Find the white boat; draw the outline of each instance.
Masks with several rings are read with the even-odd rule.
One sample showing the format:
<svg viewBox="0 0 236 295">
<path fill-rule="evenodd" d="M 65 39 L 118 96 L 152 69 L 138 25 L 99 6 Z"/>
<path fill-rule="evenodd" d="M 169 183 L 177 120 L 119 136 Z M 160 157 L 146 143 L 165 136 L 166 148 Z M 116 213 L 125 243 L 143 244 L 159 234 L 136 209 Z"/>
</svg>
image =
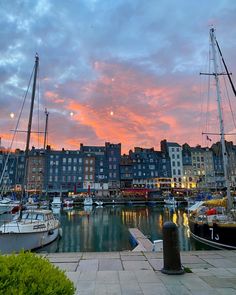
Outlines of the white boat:
<svg viewBox="0 0 236 295">
<path fill-rule="evenodd" d="M 11 204 L 11 199 L 7 198 L 2 198 L 4 199 L 0 200 L 0 214 L 8 213 L 11 212 L 11 207 L 10 202 Z"/>
<path fill-rule="evenodd" d="M 198 206 L 190 208 L 192 212 L 190 212 L 188 221 L 191 235 L 197 240 L 205 244 L 208 244 L 217 248 L 232 249 L 236 250 L 236 211 L 233 205 L 233 197 L 230 191 L 229 162 L 225 138 L 224 123 L 224 119 L 228 118 L 228 116 L 223 116 L 222 95 L 224 92 L 220 87 L 220 75 L 224 74 L 219 69 L 219 58 L 222 60 L 226 74 L 227 75 L 233 90 L 235 97 L 236 95 L 236 91 L 233 85 L 231 78 L 224 60 L 218 43 L 215 36 L 215 30 L 210 28 L 211 53 L 210 60 L 213 60 L 213 72 L 207 73 L 207 75 L 214 77 L 216 89 L 216 98 L 218 111 L 219 125 L 219 133 L 221 144 L 221 155 L 223 164 L 224 178 L 224 182 L 226 189 L 226 198 L 209 200 Z"/>
<path fill-rule="evenodd" d="M 28 198 L 28 202 L 26 202 L 24 206 L 25 206 L 26 209 L 35 209 L 39 208 L 39 202 L 34 201 L 34 199 L 30 197 Z"/>
<path fill-rule="evenodd" d="M 174 197 L 171 197 L 164 199 L 165 204 L 168 205 L 176 206 L 177 204 L 177 202 Z"/>
<path fill-rule="evenodd" d="M 98 200 L 94 202 L 96 203 L 95 204 L 98 206 L 103 206 L 103 201 L 99 200 Z"/>
<path fill-rule="evenodd" d="M 92 206 L 93 205 L 93 201 L 92 197 L 88 196 L 86 197 L 85 197 L 83 202 L 84 206 Z"/>
<path fill-rule="evenodd" d="M 13 214 L 19 211 L 20 207 L 20 201 L 14 200 L 9 199 L 11 198 L 5 198 L 0 201 L 0 214 L 9 213 L 13 213 Z"/>
<path fill-rule="evenodd" d="M 61 208 L 62 206 L 62 202 L 60 197 L 53 197 L 53 202 L 52 200 L 51 206 L 54 207 Z"/>
<path fill-rule="evenodd" d="M 72 199 L 67 198 L 69 199 L 64 199 L 63 202 L 63 207 L 73 207 L 74 203 L 74 200 Z"/>
<path fill-rule="evenodd" d="M 36 209 L 20 211 L 20 215 L 19 213 L 14 220 L 5 222 L 1 225 L 0 230 L 0 252 L 3 253 L 19 252 L 22 249 L 26 250 L 30 250 L 38 248 L 48 244 L 55 240 L 58 237 L 60 224 L 58 220 L 54 216 L 51 210 Z M 36 53 L 34 69 L 33 87 L 31 99 L 31 105 L 28 125 L 26 146 L 25 153 L 25 171 L 27 171 L 28 165 L 29 146 L 30 142 L 31 129 L 32 121 L 33 109 L 35 94 L 38 69 L 39 59 L 38 55 Z M 24 177 L 25 182 L 27 178 L 27 173 Z M 12 206 L 16 205 L 15 201 L 13 201 Z M 24 187 L 28 184 L 24 182 Z M 3 177 L 1 176 L 0 180 L 2 181 Z M 2 175 L 4 175 L 4 169 Z M 22 206 L 19 204 L 19 208 Z M 14 210 L 14 206 L 12 210 Z"/>
<path fill-rule="evenodd" d="M 15 220 L 5 223 L 0 227 L 0 253 L 7 253 L 18 252 L 22 250 L 30 250 L 42 247 L 52 242 L 58 237 L 59 233 L 60 225 L 59 221 L 55 218 L 51 210 L 36 209 L 34 210 L 26 210 L 21 212 L 21 216 L 18 216 Z"/>
</svg>

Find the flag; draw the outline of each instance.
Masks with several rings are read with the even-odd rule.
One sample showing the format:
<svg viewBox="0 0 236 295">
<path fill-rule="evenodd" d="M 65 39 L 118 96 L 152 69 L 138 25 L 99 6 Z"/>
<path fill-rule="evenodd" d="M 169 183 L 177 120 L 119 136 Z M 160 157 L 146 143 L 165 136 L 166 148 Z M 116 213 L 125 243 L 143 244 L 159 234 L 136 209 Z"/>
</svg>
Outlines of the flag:
<svg viewBox="0 0 236 295">
<path fill-rule="evenodd" d="M 212 141 L 211 138 L 210 139 L 207 135 L 206 138 L 207 140 Z"/>
</svg>

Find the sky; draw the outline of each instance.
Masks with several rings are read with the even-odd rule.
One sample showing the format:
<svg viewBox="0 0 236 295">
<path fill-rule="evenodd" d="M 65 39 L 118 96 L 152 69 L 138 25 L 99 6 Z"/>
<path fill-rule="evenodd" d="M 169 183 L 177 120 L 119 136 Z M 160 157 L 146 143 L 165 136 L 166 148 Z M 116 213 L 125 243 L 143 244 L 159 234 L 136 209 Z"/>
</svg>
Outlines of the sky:
<svg viewBox="0 0 236 295">
<path fill-rule="evenodd" d="M 36 51 L 39 56 L 39 68 L 37 90 L 34 107 L 33 125 L 30 146 L 43 147 L 43 134 L 37 135 L 38 131 L 43 132 L 45 127 L 45 107 L 49 113 L 48 130 L 48 143 L 55 149 L 79 150 L 80 144 L 102 146 L 107 142 L 122 144 L 122 153 L 126 153 L 136 146 L 160 150 L 160 141 L 164 139 L 181 144 L 187 143 L 192 146 L 199 144 L 204 146 L 218 140 L 217 136 L 211 136 L 212 142 L 206 141 L 206 136 L 201 133 L 206 129 L 211 132 L 210 126 L 216 127 L 217 116 L 214 97 L 205 106 L 207 78 L 198 74 L 208 69 L 209 38 L 209 30 L 213 25 L 220 46 L 234 83 L 236 72 L 236 1 L 232 0 L 115 0 L 40 0 L 36 1 L 26 0 L 0 0 L 0 128 L 1 146 L 10 147 L 14 130 L 19 117 L 34 65 Z M 19 123 L 18 130 L 23 131 L 27 129 L 31 95 L 31 88 L 29 90 Z M 26 138 L 25 132 L 17 132 L 12 147 L 24 149 Z M 231 109 L 235 110 L 235 98 L 228 87 L 229 96 L 232 101 Z M 230 123 L 226 127 L 226 132 L 233 132 L 236 128 Z M 230 116 L 230 111 L 225 107 L 225 122 Z M 233 142 L 235 136 L 228 136 Z"/>
</svg>

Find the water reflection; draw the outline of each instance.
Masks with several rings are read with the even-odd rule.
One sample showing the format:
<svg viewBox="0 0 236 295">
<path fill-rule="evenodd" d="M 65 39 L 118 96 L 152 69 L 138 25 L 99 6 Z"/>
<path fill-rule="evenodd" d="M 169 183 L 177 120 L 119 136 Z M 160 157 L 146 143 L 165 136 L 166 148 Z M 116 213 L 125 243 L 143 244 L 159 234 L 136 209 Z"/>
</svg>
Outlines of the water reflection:
<svg viewBox="0 0 236 295">
<path fill-rule="evenodd" d="M 93 251 L 97 252 L 102 251 L 114 251 L 131 250 L 131 246 L 129 240 L 130 236 L 127 228 L 138 227 L 145 235 L 149 237 L 151 241 L 155 240 L 162 239 L 162 230 L 163 224 L 167 221 L 172 221 L 178 225 L 180 248 L 183 251 L 209 249 L 204 245 L 190 238 L 188 228 L 188 220 L 186 212 L 184 208 L 167 207 L 129 206 L 117 206 L 91 207 L 87 208 L 83 207 L 77 209 L 67 210 L 61 210 L 57 215 L 61 222 L 63 233 L 63 237 L 52 244 L 40 250 L 50 252 L 68 252 Z"/>
</svg>

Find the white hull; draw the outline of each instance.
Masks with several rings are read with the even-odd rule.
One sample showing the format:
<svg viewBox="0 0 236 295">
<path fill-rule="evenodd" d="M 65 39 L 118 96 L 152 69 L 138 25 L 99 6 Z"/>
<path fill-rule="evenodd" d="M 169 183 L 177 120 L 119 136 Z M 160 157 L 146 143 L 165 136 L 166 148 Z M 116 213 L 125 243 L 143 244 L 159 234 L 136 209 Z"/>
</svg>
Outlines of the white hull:
<svg viewBox="0 0 236 295">
<path fill-rule="evenodd" d="M 11 207 L 6 205 L 4 206 L 0 206 L 0 214 L 8 213 L 11 212 Z"/>
<path fill-rule="evenodd" d="M 92 198 L 88 197 L 87 196 L 84 200 L 83 204 L 85 205 L 83 206 L 92 206 L 93 205 L 93 201 Z"/>
<path fill-rule="evenodd" d="M 0 251 L 1 253 L 5 253 L 20 252 L 22 249 L 27 250 L 31 250 L 42 247 L 50 243 L 55 240 L 58 236 L 59 232 L 59 228 L 55 228 L 54 230 L 35 233 L 36 232 L 30 233 L 0 233 Z"/>
</svg>

